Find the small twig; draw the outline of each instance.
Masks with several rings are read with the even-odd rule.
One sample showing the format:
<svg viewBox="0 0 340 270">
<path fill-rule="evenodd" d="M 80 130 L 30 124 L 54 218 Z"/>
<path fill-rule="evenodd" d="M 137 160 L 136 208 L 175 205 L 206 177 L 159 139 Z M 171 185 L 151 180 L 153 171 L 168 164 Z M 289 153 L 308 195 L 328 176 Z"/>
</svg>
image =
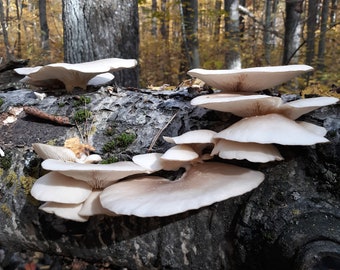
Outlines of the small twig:
<svg viewBox="0 0 340 270">
<path fill-rule="evenodd" d="M 24 108 L 23 108 L 26 114 L 34 116 L 38 118 L 48 120 L 52 122 L 56 123 L 60 125 L 72 125 L 68 117 L 64 116 L 62 116 L 52 115 L 42 111 L 35 107 L 28 106 L 24 106 Z"/>
<path fill-rule="evenodd" d="M 177 115 L 179 111 L 179 109 L 170 119 L 165 125 L 163 128 L 159 130 L 153 139 L 151 143 L 149 149 L 148 147 L 148 152 L 150 152 L 154 146 L 161 134 L 169 125 Z"/>
</svg>

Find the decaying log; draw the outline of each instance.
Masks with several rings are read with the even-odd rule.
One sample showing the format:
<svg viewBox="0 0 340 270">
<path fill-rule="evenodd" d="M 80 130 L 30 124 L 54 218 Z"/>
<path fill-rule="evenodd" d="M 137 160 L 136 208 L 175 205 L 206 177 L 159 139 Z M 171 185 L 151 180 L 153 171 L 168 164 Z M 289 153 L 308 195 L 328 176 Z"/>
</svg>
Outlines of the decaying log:
<svg viewBox="0 0 340 270">
<path fill-rule="evenodd" d="M 324 126 L 328 131 L 327 137 L 330 143 L 313 146 L 279 146 L 280 152 L 286 160 L 265 164 L 253 164 L 246 162 L 231 162 L 265 172 L 266 178 L 260 187 L 249 193 L 203 208 L 172 216 L 160 218 L 140 218 L 132 216 L 120 216 L 116 217 L 100 216 L 91 217 L 88 222 L 80 223 L 65 220 L 38 210 L 39 203 L 28 194 L 33 180 L 43 173 L 39 165 L 41 161 L 32 150 L 31 143 L 52 141 L 61 146 L 66 138 L 78 136 L 84 138 L 105 158 L 114 156 L 121 160 L 130 160 L 133 155 L 148 152 L 151 144 L 154 152 L 163 152 L 171 146 L 163 140 L 161 136 L 175 136 L 190 130 L 205 128 L 219 131 L 239 119 L 233 115 L 191 106 L 189 101 L 194 95 L 184 91 L 175 92 L 139 90 L 133 91 L 124 90 L 108 94 L 104 88 L 99 91 L 85 94 L 91 102 L 78 106 L 71 95 L 49 96 L 43 100 L 37 100 L 30 90 L 19 90 L 0 94 L 0 98 L 4 101 L 0 109 L 0 113 L 6 112 L 10 106 L 34 106 L 40 110 L 53 115 L 73 117 L 78 110 L 85 108 L 92 112 L 91 120 L 76 126 L 62 126 L 20 114 L 16 122 L 0 126 L 0 145 L 6 156 L 1 158 L 0 193 L 0 246 L 8 257 L 13 251 L 40 251 L 46 254 L 82 259 L 90 263 L 104 261 L 116 268 L 137 269 L 311 269 L 315 266 L 327 265 L 334 268 L 340 264 L 340 196 L 339 171 L 340 157 L 339 146 L 340 140 L 339 105 L 326 107 L 304 116 L 305 120 Z M 137 139 L 126 148 L 118 148 L 104 154 L 103 148 L 114 136 L 124 132 L 134 133 Z M 153 145 L 154 137 L 164 128 L 161 135 Z"/>
</svg>

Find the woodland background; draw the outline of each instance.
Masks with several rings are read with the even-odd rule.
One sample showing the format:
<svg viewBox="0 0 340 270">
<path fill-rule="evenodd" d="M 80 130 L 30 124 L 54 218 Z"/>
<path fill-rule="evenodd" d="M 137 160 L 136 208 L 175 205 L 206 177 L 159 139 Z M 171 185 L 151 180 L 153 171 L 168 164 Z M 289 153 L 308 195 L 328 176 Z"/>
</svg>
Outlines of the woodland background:
<svg viewBox="0 0 340 270">
<path fill-rule="evenodd" d="M 296 88 L 300 90 L 306 86 L 306 82 L 321 92 L 326 92 L 333 87 L 340 85 L 338 71 L 340 64 L 340 28 L 338 20 L 339 14 L 336 0 L 304 0 L 286 1 L 272 0 L 262 1 L 254 0 L 250 1 L 210 0 L 193 1 L 165 0 L 140 0 L 138 8 L 139 16 L 139 44 L 140 86 L 178 85 L 185 77 L 187 67 L 181 66 L 181 59 L 191 58 L 189 68 L 200 67 L 210 69 L 232 68 L 228 60 L 233 52 L 239 58 L 236 67 L 248 68 L 246 67 L 303 63 L 311 65 L 317 69 L 314 75 L 306 81 L 298 81 Z M 9 57 L 29 59 L 32 66 L 64 61 L 63 44 L 62 0 L 0 0 L 1 15 L 0 56 L 3 62 Z M 191 9 L 193 28 L 185 31 L 183 25 L 186 18 L 185 5 L 188 1 Z M 186 47 L 195 45 L 198 50 L 192 49 L 190 57 Z M 6 55 L 5 38 L 9 39 L 7 45 L 10 56 Z"/>
</svg>

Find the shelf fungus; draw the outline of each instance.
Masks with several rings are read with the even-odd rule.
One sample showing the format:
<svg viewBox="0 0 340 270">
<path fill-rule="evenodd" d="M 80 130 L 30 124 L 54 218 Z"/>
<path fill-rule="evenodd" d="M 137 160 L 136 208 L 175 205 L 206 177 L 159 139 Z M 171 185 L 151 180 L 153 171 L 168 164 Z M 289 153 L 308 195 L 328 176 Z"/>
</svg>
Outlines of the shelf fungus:
<svg viewBox="0 0 340 270">
<path fill-rule="evenodd" d="M 103 207 L 117 214 L 126 215 L 133 215 L 141 217 L 164 216 L 172 215 L 210 205 L 216 202 L 222 201 L 232 197 L 238 196 L 250 191 L 258 186 L 264 179 L 263 173 L 245 168 L 227 164 L 215 162 L 204 162 L 189 167 L 179 180 L 171 181 L 163 177 L 151 176 L 143 176 L 114 184 L 105 189 L 100 195 L 100 200 Z"/>
<path fill-rule="evenodd" d="M 230 70 L 210 70 L 197 68 L 186 72 L 191 76 L 200 79 L 210 86 L 224 92 L 235 92 L 239 93 L 246 92 L 254 92 L 274 87 L 290 80 L 304 73 L 313 71 L 313 67 L 306 65 L 286 65 L 284 66 L 276 66 L 258 67 Z"/>
<path fill-rule="evenodd" d="M 21 75 L 26 75 L 23 81 L 38 87 L 48 87 L 58 82 L 64 84 L 66 91 L 71 92 L 76 86 L 82 89 L 86 89 L 87 85 L 97 85 L 104 84 L 112 80 L 115 76 L 111 73 L 122 69 L 135 67 L 138 62 L 134 59 L 108 58 L 93 61 L 73 64 L 67 63 L 55 63 L 40 67 L 30 68 L 19 68 L 14 70 Z"/>
</svg>

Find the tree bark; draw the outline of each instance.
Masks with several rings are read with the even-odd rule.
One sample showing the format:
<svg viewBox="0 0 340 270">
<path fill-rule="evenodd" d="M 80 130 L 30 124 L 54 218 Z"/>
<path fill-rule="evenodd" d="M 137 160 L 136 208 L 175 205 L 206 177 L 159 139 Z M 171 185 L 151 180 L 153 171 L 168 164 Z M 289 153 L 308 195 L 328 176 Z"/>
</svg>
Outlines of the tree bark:
<svg viewBox="0 0 340 270">
<path fill-rule="evenodd" d="M 226 69 L 241 69 L 240 41 L 239 22 L 239 14 L 238 10 L 239 2 L 238 0 L 224 0 L 224 9 L 227 15 L 225 19 L 225 37 L 226 41 L 225 64 Z"/>
<path fill-rule="evenodd" d="M 318 4 L 319 0 L 309 0 L 308 3 L 308 9 L 307 28 L 306 49 L 306 59 L 305 63 L 308 65 L 312 65 L 314 60 L 315 50 L 315 32 L 317 28 L 317 24 Z"/>
<path fill-rule="evenodd" d="M 183 80 L 187 71 L 191 69 L 196 68 L 200 66 L 199 52 L 198 31 L 198 2 L 195 0 L 184 0 L 186 1 L 181 0 L 180 5 L 182 36 L 182 43 L 181 47 L 182 53 L 185 57 L 183 57 L 180 66 L 180 74 L 184 74 L 180 78 Z"/>
<path fill-rule="evenodd" d="M 301 14 L 303 10 L 302 6 L 303 4 L 303 0 L 298 0 L 294 1 L 286 1 L 286 9 L 285 28 L 284 47 L 283 58 L 282 62 L 284 66 L 290 63 L 294 64 L 298 63 L 299 55 L 299 49 L 302 32 Z"/>
<path fill-rule="evenodd" d="M 13 60 L 14 58 L 13 53 L 12 55 L 12 50 L 10 49 L 10 45 L 8 37 L 7 27 L 6 24 L 4 8 L 2 0 L 0 0 L 0 18 L 1 22 L 2 30 L 4 41 L 4 43 L 6 51 L 6 55 L 7 61 Z"/>
<path fill-rule="evenodd" d="M 49 29 L 47 21 L 46 12 L 46 0 L 39 0 L 39 19 L 40 23 L 41 39 L 41 48 L 46 51 L 49 50 Z"/>
<path fill-rule="evenodd" d="M 65 62 L 74 63 L 84 62 L 113 57 L 138 59 L 139 51 L 138 12 L 137 1 L 129 0 L 128 1 L 118 0 L 103 1 L 97 0 L 86 1 L 78 0 L 63 1 L 64 44 L 64 52 Z M 138 86 L 138 68 L 126 70 L 120 71 L 115 74 L 115 80 L 119 85 L 128 86 Z"/>
<path fill-rule="evenodd" d="M 326 35 L 327 27 L 329 12 L 329 0 L 323 0 L 322 4 L 321 23 L 320 30 L 320 34 L 318 46 L 318 54 L 317 67 L 319 71 L 323 71 L 325 67 L 325 60 L 326 40 Z"/>
</svg>

